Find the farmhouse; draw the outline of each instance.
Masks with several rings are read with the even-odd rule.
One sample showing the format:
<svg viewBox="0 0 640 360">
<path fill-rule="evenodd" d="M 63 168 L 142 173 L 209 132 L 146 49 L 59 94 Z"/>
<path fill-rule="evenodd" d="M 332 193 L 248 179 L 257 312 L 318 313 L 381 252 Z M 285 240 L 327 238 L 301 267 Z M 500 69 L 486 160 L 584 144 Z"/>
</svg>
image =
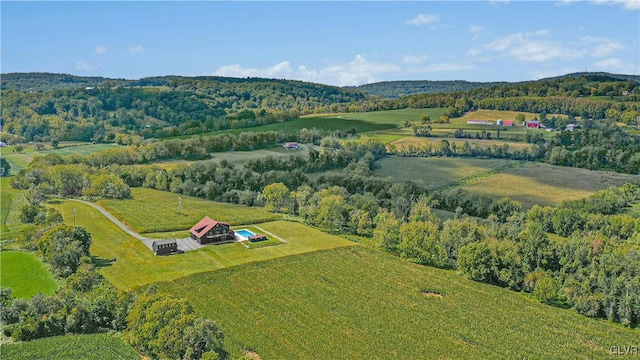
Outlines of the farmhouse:
<svg viewBox="0 0 640 360">
<path fill-rule="evenodd" d="M 222 243 L 236 240 L 235 237 L 234 231 L 230 229 L 230 225 L 227 223 L 216 221 L 206 216 L 190 229 L 190 237 L 201 244 L 214 243 Z"/>
<path fill-rule="evenodd" d="M 154 240 L 152 244 L 152 248 L 155 255 L 167 255 L 173 253 L 178 253 L 177 243 L 175 239 L 166 239 L 164 240 Z"/>
<path fill-rule="evenodd" d="M 284 144 L 284 148 L 287 149 L 298 149 L 300 148 L 300 144 L 296 142 L 288 142 Z"/>
</svg>

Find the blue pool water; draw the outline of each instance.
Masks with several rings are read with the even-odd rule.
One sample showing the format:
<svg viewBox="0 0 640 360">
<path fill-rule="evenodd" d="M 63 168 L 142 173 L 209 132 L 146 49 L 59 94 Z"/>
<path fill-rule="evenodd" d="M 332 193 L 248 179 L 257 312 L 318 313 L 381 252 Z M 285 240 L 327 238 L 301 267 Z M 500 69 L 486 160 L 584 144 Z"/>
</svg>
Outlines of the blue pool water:
<svg viewBox="0 0 640 360">
<path fill-rule="evenodd" d="M 237 230 L 235 233 L 242 237 L 246 239 L 250 237 L 250 236 L 257 235 L 251 231 L 250 231 L 246 229 L 241 229 L 243 230 Z"/>
</svg>

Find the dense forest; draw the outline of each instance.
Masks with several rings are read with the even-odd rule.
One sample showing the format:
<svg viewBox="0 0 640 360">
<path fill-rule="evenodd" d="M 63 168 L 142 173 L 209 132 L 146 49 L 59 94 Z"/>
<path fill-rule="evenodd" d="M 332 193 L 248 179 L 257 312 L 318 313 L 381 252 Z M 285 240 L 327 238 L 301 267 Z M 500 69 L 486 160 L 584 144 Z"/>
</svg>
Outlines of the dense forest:
<svg viewBox="0 0 640 360">
<path fill-rule="evenodd" d="M 357 86 L 353 88 L 368 94 L 386 98 L 394 99 L 409 95 L 418 94 L 427 94 L 444 93 L 459 92 L 471 90 L 478 88 L 486 88 L 496 86 L 505 86 L 510 84 L 507 82 L 472 82 L 459 80 L 451 81 L 433 81 L 422 80 L 418 81 L 397 81 L 379 82 Z"/>
</svg>

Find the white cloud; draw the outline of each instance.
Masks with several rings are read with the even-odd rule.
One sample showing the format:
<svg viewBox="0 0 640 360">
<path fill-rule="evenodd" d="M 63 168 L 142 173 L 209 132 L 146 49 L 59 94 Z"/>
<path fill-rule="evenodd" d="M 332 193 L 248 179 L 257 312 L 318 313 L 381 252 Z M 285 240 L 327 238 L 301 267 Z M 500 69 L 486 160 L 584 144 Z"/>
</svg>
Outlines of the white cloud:
<svg viewBox="0 0 640 360">
<path fill-rule="evenodd" d="M 565 6 L 570 5 L 574 3 L 581 1 L 579 0 L 561 0 L 554 3 L 556 4 L 554 5 L 559 6 Z"/>
<path fill-rule="evenodd" d="M 437 64 L 432 64 L 423 69 L 424 71 L 431 72 L 445 72 L 454 71 L 469 70 L 475 68 L 473 65 L 467 64 L 442 63 Z"/>
<path fill-rule="evenodd" d="M 343 86 L 351 86 L 380 81 L 378 75 L 386 73 L 397 72 L 401 70 L 397 65 L 385 63 L 372 62 L 368 60 L 362 55 L 358 54 L 348 63 L 333 65 L 320 69 L 311 69 L 304 65 L 300 65 L 295 69 L 288 61 L 284 61 L 269 67 L 261 68 L 246 68 L 236 64 L 221 67 L 211 74 L 216 76 L 245 77 L 283 78 Z"/>
<path fill-rule="evenodd" d="M 582 57 L 586 54 L 586 50 L 582 49 L 574 49 L 570 48 L 560 41 L 554 41 L 543 38 L 549 34 L 549 31 L 543 30 L 542 31 L 523 33 L 515 33 L 499 38 L 484 45 L 485 49 L 493 51 L 501 52 L 505 55 L 513 57 L 519 61 L 532 62 L 542 62 L 557 58 L 564 58 L 569 59 Z"/>
<path fill-rule="evenodd" d="M 144 52 L 147 50 L 141 45 L 135 45 L 137 46 L 132 46 L 128 49 L 131 54 L 139 54 Z"/>
<path fill-rule="evenodd" d="M 429 60 L 431 56 L 425 55 L 421 55 L 419 56 L 405 56 L 402 58 L 402 62 L 408 64 L 415 64 L 413 65 L 421 64 Z"/>
<path fill-rule="evenodd" d="M 572 73 L 579 72 L 581 69 L 571 68 L 565 68 L 561 70 L 556 69 L 552 70 L 540 70 L 532 71 L 528 73 L 532 80 L 537 80 L 552 77 L 564 75 Z"/>
<path fill-rule="evenodd" d="M 589 47 L 589 51 L 593 56 L 598 57 L 609 55 L 610 53 L 623 48 L 622 44 L 616 40 L 606 38 L 596 37 L 585 37 L 581 40 Z"/>
<path fill-rule="evenodd" d="M 75 65 L 75 69 L 79 71 L 90 71 L 95 70 L 101 67 L 101 64 L 96 64 L 92 65 L 86 62 L 87 61 L 80 60 L 82 61 L 77 61 Z"/>
<path fill-rule="evenodd" d="M 472 25 L 470 27 L 470 33 L 473 34 L 473 40 L 476 40 L 484 30 L 484 26 Z"/>
<path fill-rule="evenodd" d="M 482 53 L 482 50 L 479 48 L 472 48 L 468 50 L 466 54 L 469 56 L 475 57 L 476 56 Z"/>
<path fill-rule="evenodd" d="M 598 71 L 615 72 L 620 72 L 637 73 L 639 70 L 637 65 L 634 65 L 617 58 L 610 58 L 595 63 L 593 64 L 594 70 Z"/>
<path fill-rule="evenodd" d="M 107 52 L 107 47 L 103 45 L 98 45 L 95 50 L 95 54 L 101 55 Z"/>
<path fill-rule="evenodd" d="M 624 9 L 629 10 L 640 10 L 640 0 L 595 0 L 592 2 L 598 5 L 615 5 L 622 6 Z"/>
<path fill-rule="evenodd" d="M 238 64 L 224 66 L 216 70 L 213 74 L 217 76 L 238 77 L 255 77 L 278 78 L 284 78 L 291 77 L 293 73 L 290 63 L 287 61 L 283 61 L 273 66 L 265 68 L 245 68 Z"/>
<path fill-rule="evenodd" d="M 424 15 L 425 14 L 420 14 L 414 18 L 407 20 L 406 23 L 410 25 L 419 26 L 435 23 L 435 22 L 439 21 L 440 17 L 439 15 L 430 14 Z"/>
</svg>

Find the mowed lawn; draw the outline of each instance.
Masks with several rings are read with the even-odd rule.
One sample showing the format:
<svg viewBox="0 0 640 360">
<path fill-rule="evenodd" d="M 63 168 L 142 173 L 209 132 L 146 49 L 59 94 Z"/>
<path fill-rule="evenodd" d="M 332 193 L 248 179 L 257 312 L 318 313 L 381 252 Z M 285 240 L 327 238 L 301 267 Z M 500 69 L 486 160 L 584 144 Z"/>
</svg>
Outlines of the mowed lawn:
<svg viewBox="0 0 640 360">
<path fill-rule="evenodd" d="M 22 360 L 46 359 L 67 360 L 76 360 L 81 359 L 86 360 L 123 359 L 137 360 L 141 359 L 140 355 L 120 338 L 116 335 L 101 334 L 58 336 L 30 341 L 7 344 L 1 346 L 0 351 L 3 359 Z"/>
<path fill-rule="evenodd" d="M 194 275 L 158 285 L 159 290 L 187 300 L 200 315 L 216 320 L 225 332 L 225 341 L 237 356 L 241 347 L 253 349 L 264 359 L 514 359 L 586 359 L 609 358 L 612 344 L 637 344 L 639 332 L 602 321 L 593 320 L 571 311 L 547 306 L 514 292 L 497 287 L 466 280 L 453 272 L 416 265 L 366 247 L 358 246 L 311 253 Z"/>
<path fill-rule="evenodd" d="M 62 201 L 51 205 L 61 212 L 67 224 L 73 224 L 73 210 L 77 212 L 76 221 L 78 226 L 83 226 L 92 234 L 93 242 L 90 250 L 100 266 L 99 270 L 112 284 L 121 289 L 131 289 L 147 284 L 159 281 L 172 280 L 198 272 L 207 271 L 291 255 L 343 246 L 351 246 L 355 244 L 340 237 L 327 234 L 299 223 L 279 221 L 256 224 L 261 228 L 284 239 L 288 244 L 252 249 L 248 249 L 239 243 L 206 246 L 201 249 L 171 256 L 156 256 L 140 241 L 130 236 L 95 209 L 87 205 L 71 201 Z M 116 263 L 110 264 L 108 259 L 117 258 Z"/>
<path fill-rule="evenodd" d="M 0 286 L 13 289 L 12 296 L 18 298 L 30 298 L 39 293 L 50 295 L 54 294 L 58 286 L 51 273 L 47 270 L 42 262 L 32 254 L 24 252 L 2 251 L 0 254 Z"/>
<path fill-rule="evenodd" d="M 120 200 L 99 200 L 98 204 L 106 209 L 136 232 L 140 233 L 161 232 L 189 229 L 205 216 L 235 225 L 259 223 L 279 219 L 280 215 L 269 213 L 260 208 L 211 201 L 179 194 L 144 188 L 132 188 L 132 199 Z M 179 200 L 182 205 L 182 213 L 179 212 Z"/>
<path fill-rule="evenodd" d="M 435 189 L 448 186 L 456 183 L 464 179 L 475 176 L 507 166 L 512 166 L 515 162 L 511 160 L 487 159 L 447 158 L 434 157 L 430 158 L 408 157 L 397 157 L 393 156 L 382 159 L 376 163 L 378 166 L 374 171 L 374 175 L 382 177 L 389 177 L 392 182 L 402 182 L 408 180 L 414 181 L 424 186 L 428 189 Z"/>
<path fill-rule="evenodd" d="M 474 194 L 486 195 L 495 198 L 508 197 L 521 202 L 526 210 L 536 204 L 543 206 L 554 206 L 565 200 L 573 200 L 589 196 L 598 191 L 613 186 L 620 186 L 627 182 L 632 182 L 640 184 L 640 177 L 636 175 L 623 174 L 612 172 L 591 170 L 576 168 L 556 166 L 543 163 L 526 162 L 523 166 L 510 168 L 500 173 L 466 184 L 462 188 Z"/>
</svg>

